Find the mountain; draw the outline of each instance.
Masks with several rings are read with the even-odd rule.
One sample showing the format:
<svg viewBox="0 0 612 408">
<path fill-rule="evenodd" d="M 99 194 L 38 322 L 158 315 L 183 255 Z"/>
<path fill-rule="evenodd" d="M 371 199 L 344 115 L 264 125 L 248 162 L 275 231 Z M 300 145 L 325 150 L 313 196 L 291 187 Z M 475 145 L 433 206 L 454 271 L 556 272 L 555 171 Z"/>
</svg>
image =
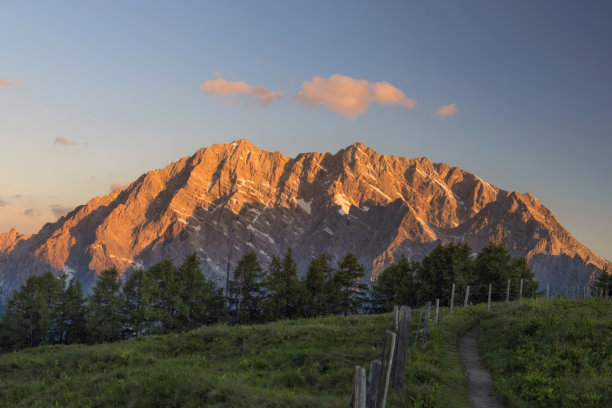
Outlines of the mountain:
<svg viewBox="0 0 612 408">
<path fill-rule="evenodd" d="M 204 148 L 161 169 L 146 173 L 125 188 L 92 200 L 29 237 L 14 231 L 0 235 L 0 284 L 13 290 L 30 275 L 50 270 L 56 273 L 66 271 L 90 286 L 99 272 L 114 265 L 123 273 L 137 266 L 146 267 L 168 256 L 179 263 L 191 251 L 199 254 L 205 274 L 224 280 L 228 262 L 233 266 L 244 252 L 255 250 L 263 264 L 292 247 L 299 268 L 304 271 L 312 257 L 326 251 L 335 262 L 348 251 L 355 253 L 366 267 L 372 280 L 390 263 L 403 254 L 418 261 L 440 242 L 468 242 L 477 253 L 489 240 L 501 242 L 516 256 L 526 256 L 541 282 L 550 283 L 553 293 L 565 290 L 568 285 L 581 285 L 592 279 L 608 262 L 578 242 L 533 195 L 504 191 L 461 169 L 426 159 L 382 155 L 358 142 L 335 153 L 302 153 L 293 158 L 259 149 L 246 140 L 237 140 L 232 143 Z"/>
</svg>

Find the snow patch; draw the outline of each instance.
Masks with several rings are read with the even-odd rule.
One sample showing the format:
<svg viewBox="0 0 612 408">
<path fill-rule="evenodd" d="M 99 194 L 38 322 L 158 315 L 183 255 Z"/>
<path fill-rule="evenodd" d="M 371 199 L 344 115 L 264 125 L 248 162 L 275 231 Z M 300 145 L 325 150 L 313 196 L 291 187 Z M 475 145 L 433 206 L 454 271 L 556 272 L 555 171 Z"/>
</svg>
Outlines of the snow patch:
<svg viewBox="0 0 612 408">
<path fill-rule="evenodd" d="M 260 231 L 255 228 L 251 225 L 250 225 L 246 227 L 249 230 L 257 233 L 263 236 L 268 239 L 270 243 L 275 244 L 275 243 L 274 239 L 267 234 Z"/>
<path fill-rule="evenodd" d="M 333 198 L 333 202 L 341 207 L 342 208 L 337 211 L 342 215 L 348 215 L 350 211 L 351 204 L 350 203 L 343 194 L 335 194 Z"/>
<path fill-rule="evenodd" d="M 308 201 L 303 200 L 302 198 L 298 198 L 297 201 L 298 206 L 301 208 L 310 215 L 311 213 L 311 206 L 312 200 Z"/>
<path fill-rule="evenodd" d="M 76 270 L 66 265 L 63 269 L 62 272 L 66 274 L 68 277 L 66 284 L 68 284 L 74 277 L 75 272 L 76 274 Z"/>
<path fill-rule="evenodd" d="M 327 227 L 326 227 L 322 230 L 328 233 L 330 235 L 334 235 L 334 232 L 330 229 Z"/>
</svg>

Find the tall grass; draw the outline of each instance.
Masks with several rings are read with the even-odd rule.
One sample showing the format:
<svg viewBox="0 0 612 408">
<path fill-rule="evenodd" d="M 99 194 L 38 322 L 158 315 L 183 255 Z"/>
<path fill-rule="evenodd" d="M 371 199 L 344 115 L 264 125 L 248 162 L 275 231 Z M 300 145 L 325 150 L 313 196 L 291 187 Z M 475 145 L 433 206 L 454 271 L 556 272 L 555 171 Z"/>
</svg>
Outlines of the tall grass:
<svg viewBox="0 0 612 408">
<path fill-rule="evenodd" d="M 540 407 L 594 408 L 612 406 L 612 302 L 599 298 L 580 300 L 570 300 L 558 298 L 545 299 L 526 300 L 523 305 L 498 314 L 492 319 L 483 321 L 479 341 L 480 352 L 491 371 L 497 391 L 508 408 Z"/>
</svg>

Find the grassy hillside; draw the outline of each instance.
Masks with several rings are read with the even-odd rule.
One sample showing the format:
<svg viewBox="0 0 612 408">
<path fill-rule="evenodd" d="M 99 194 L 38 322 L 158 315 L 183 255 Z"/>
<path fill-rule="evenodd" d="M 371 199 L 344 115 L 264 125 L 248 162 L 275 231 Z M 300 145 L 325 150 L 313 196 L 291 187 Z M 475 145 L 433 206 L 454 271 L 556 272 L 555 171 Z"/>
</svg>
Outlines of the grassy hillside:
<svg viewBox="0 0 612 408">
<path fill-rule="evenodd" d="M 513 408 L 534 407 L 612 407 L 612 302 L 599 298 L 583 300 L 570 300 L 554 298 L 549 300 L 528 300 L 519 307 L 515 305 L 487 320 L 481 324 L 479 343 L 481 353 L 491 371 L 498 392 L 507 407 Z"/>
<path fill-rule="evenodd" d="M 222 326 L 209 327 L 187 333 L 100 345 L 47 346 L 0 356 L 0 405 L 47 406 L 88 406 L 98 407 L 119 406 L 146 407 L 210 406 L 229 407 L 253 406 L 286 407 L 319 407 L 345 406 L 350 398 L 350 366 L 375 358 L 379 353 L 383 333 L 392 320 L 389 314 L 376 316 L 338 317 L 300 321 L 286 321 L 257 326 L 226 327 Z"/>
<path fill-rule="evenodd" d="M 155 407 L 193 406 L 232 407 L 346 407 L 350 401 L 352 367 L 357 364 L 368 367 L 371 360 L 380 358 L 383 334 L 391 326 L 392 318 L 390 314 L 283 321 L 264 325 L 232 327 L 220 326 L 208 327 L 184 334 L 161 336 L 101 345 L 46 346 L 0 356 L 0 406 L 43 406 L 106 407 L 110 406 Z M 474 322 L 476 314 L 472 312 L 459 312 L 438 332 L 432 333 L 430 342 L 424 348 L 420 343 L 410 352 L 408 386 L 402 392 L 391 394 L 389 406 L 458 406 L 447 401 L 462 401 L 462 406 L 468 406 L 462 390 L 455 385 L 464 378 L 452 342 L 460 331 Z M 417 324 L 418 311 L 413 311 L 413 334 Z"/>
<path fill-rule="evenodd" d="M 368 367 L 371 360 L 380 358 L 383 334 L 391 325 L 391 314 L 284 321 L 254 326 L 213 326 L 186 333 L 98 345 L 46 346 L 0 356 L 0 406 L 128 407 L 346 407 L 350 400 L 352 366 L 357 365 Z M 490 314 L 483 305 L 456 309 L 452 318 L 442 309 L 440 326 L 432 331 L 427 345 L 410 343 L 406 389 L 390 393 L 388 407 L 470 407 L 465 395 L 463 370 L 456 349 L 458 336 L 477 321 L 481 321 L 480 344 L 484 359 L 491 369 L 497 388 L 508 407 L 595 407 L 610 406 L 612 393 L 612 303 L 597 299 L 574 301 L 556 299 L 548 300 L 525 300 L 523 306 L 516 303 L 495 303 Z M 412 336 L 416 329 L 419 311 L 413 310 Z"/>
</svg>

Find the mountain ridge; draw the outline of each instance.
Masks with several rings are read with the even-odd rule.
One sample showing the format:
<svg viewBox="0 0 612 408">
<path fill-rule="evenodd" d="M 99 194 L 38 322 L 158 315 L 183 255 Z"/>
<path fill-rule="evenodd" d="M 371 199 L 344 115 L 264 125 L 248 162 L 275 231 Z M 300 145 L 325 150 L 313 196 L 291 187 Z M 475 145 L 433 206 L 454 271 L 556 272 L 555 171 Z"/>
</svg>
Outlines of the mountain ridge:
<svg viewBox="0 0 612 408">
<path fill-rule="evenodd" d="M 300 153 L 293 158 L 258 148 L 244 138 L 230 143 L 205 147 L 162 168 L 145 173 L 123 189 L 93 199 L 30 236 L 24 236 L 13 230 L 0 236 L 0 283 L 13 289 L 33 273 L 66 271 L 90 285 L 101 270 L 113 266 L 124 272 L 138 266 L 148 266 L 167 256 L 177 261 L 194 250 L 201 257 L 205 273 L 221 280 L 225 277 L 228 258 L 232 266 L 246 250 L 254 249 L 264 263 L 292 246 L 300 269 L 304 270 L 312 256 L 327 252 L 335 259 L 348 251 L 356 253 L 372 279 L 402 253 L 417 261 L 441 242 L 469 242 L 476 252 L 492 239 L 503 243 L 513 255 L 527 256 L 539 280 L 550 282 L 553 290 L 560 291 L 566 286 L 584 284 L 609 263 L 578 242 L 532 194 L 505 191 L 460 168 L 433 162 L 426 157 L 412 158 L 380 154 L 361 143 L 355 143 L 335 153 Z"/>
</svg>

